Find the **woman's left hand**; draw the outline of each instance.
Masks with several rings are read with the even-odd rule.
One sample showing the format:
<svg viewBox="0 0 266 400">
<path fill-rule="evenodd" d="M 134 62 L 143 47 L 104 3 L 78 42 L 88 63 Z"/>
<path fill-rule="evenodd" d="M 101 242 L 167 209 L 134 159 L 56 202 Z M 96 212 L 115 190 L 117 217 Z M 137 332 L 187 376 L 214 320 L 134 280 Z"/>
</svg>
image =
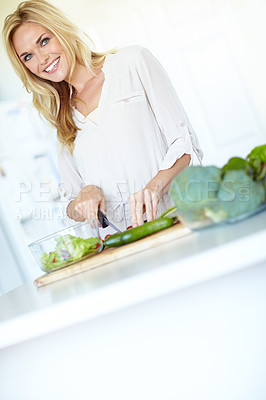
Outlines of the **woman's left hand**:
<svg viewBox="0 0 266 400">
<path fill-rule="evenodd" d="M 143 224 L 144 222 L 143 214 L 146 212 L 147 222 L 151 221 L 156 219 L 157 215 L 158 205 L 163 193 L 162 194 L 162 190 L 160 190 L 158 185 L 156 185 L 151 181 L 144 189 L 137 192 L 129 196 L 129 207 L 131 222 L 132 226 L 135 227 Z"/>
<path fill-rule="evenodd" d="M 154 177 L 147 185 L 144 189 L 137 192 L 129 196 L 129 208 L 132 227 L 144 224 L 143 215 L 146 211 L 147 221 L 151 221 L 157 218 L 157 214 L 158 206 L 159 202 L 163 195 L 167 193 L 169 189 L 172 179 L 179 173 L 188 166 L 191 160 L 191 155 L 185 154 L 177 160 L 171 168 L 164 170 L 160 170 Z"/>
</svg>

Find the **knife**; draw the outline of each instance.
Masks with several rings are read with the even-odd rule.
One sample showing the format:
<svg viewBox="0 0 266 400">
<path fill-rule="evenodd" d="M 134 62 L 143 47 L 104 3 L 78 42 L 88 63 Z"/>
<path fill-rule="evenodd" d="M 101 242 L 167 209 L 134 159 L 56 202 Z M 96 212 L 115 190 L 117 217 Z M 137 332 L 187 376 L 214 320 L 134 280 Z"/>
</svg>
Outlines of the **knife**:
<svg viewBox="0 0 266 400">
<path fill-rule="evenodd" d="M 106 215 L 103 214 L 101 210 L 98 210 L 98 215 L 97 213 L 99 221 L 102 227 L 102 228 L 106 228 L 108 226 L 112 227 L 115 231 L 120 232 L 122 231 L 118 229 L 115 225 L 110 222 L 106 216 Z"/>
</svg>

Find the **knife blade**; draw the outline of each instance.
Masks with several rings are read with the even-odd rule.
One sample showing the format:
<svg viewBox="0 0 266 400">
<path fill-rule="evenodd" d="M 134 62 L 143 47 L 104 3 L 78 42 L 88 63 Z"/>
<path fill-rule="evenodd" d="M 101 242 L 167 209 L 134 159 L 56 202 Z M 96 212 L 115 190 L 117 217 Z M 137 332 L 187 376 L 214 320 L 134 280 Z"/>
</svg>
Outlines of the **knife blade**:
<svg viewBox="0 0 266 400">
<path fill-rule="evenodd" d="M 101 210 L 98 210 L 98 215 L 97 213 L 99 221 L 102 227 L 102 228 L 106 228 L 108 226 L 112 227 L 116 232 L 121 232 L 121 230 L 120 230 L 111 222 L 110 222 L 106 216 L 106 215 L 103 214 Z"/>
</svg>

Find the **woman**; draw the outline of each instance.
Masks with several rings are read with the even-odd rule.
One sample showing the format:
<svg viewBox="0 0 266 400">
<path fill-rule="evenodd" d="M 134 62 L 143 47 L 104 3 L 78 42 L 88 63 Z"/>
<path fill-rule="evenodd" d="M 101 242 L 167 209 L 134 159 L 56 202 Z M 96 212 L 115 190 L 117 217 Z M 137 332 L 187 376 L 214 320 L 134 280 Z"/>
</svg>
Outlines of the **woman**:
<svg viewBox="0 0 266 400">
<path fill-rule="evenodd" d="M 196 137 L 170 81 L 161 65 L 147 49 L 140 46 L 130 46 L 104 53 L 98 53 L 91 50 L 84 35 L 57 8 L 45 1 L 25 1 L 18 6 L 17 10 L 6 18 L 3 30 L 7 51 L 14 68 L 23 82 L 27 91 L 32 92 L 34 106 L 57 130 L 59 146 L 59 170 L 61 177 L 61 195 L 67 202 L 67 216 L 76 221 L 83 221 L 90 218 L 97 218 L 98 209 L 102 210 L 112 222 L 124 230 L 130 225 L 137 226 L 143 224 L 145 218 L 150 222 L 173 204 L 167 193 L 172 180 L 176 175 L 190 164 L 201 162 L 202 154 Z"/>
</svg>

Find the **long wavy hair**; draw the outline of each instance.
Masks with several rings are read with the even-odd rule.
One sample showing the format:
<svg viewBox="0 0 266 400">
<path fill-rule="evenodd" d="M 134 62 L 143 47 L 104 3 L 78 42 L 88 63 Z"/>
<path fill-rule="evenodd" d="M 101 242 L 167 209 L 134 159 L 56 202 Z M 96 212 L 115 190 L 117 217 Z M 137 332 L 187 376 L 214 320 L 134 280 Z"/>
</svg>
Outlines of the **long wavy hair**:
<svg viewBox="0 0 266 400">
<path fill-rule="evenodd" d="M 100 53 L 90 50 L 94 45 L 91 39 L 66 17 L 61 11 L 51 4 L 44 0 L 29 0 L 21 3 L 14 12 L 6 17 L 3 29 L 3 34 L 6 50 L 12 65 L 15 71 L 23 83 L 27 91 L 32 93 L 32 99 L 33 103 L 40 115 L 44 116 L 57 131 L 58 138 L 62 145 L 67 147 L 72 155 L 74 148 L 74 144 L 78 128 L 74 123 L 71 104 L 72 88 L 70 84 L 64 81 L 58 83 L 43 79 L 30 72 L 28 68 L 24 65 L 15 51 L 12 39 L 14 33 L 20 25 L 26 22 L 37 23 L 50 31 L 57 37 L 70 61 L 70 80 L 75 66 L 76 62 L 86 66 L 93 74 L 93 70 L 101 66 L 107 54 L 114 53 L 115 50 Z"/>
</svg>

